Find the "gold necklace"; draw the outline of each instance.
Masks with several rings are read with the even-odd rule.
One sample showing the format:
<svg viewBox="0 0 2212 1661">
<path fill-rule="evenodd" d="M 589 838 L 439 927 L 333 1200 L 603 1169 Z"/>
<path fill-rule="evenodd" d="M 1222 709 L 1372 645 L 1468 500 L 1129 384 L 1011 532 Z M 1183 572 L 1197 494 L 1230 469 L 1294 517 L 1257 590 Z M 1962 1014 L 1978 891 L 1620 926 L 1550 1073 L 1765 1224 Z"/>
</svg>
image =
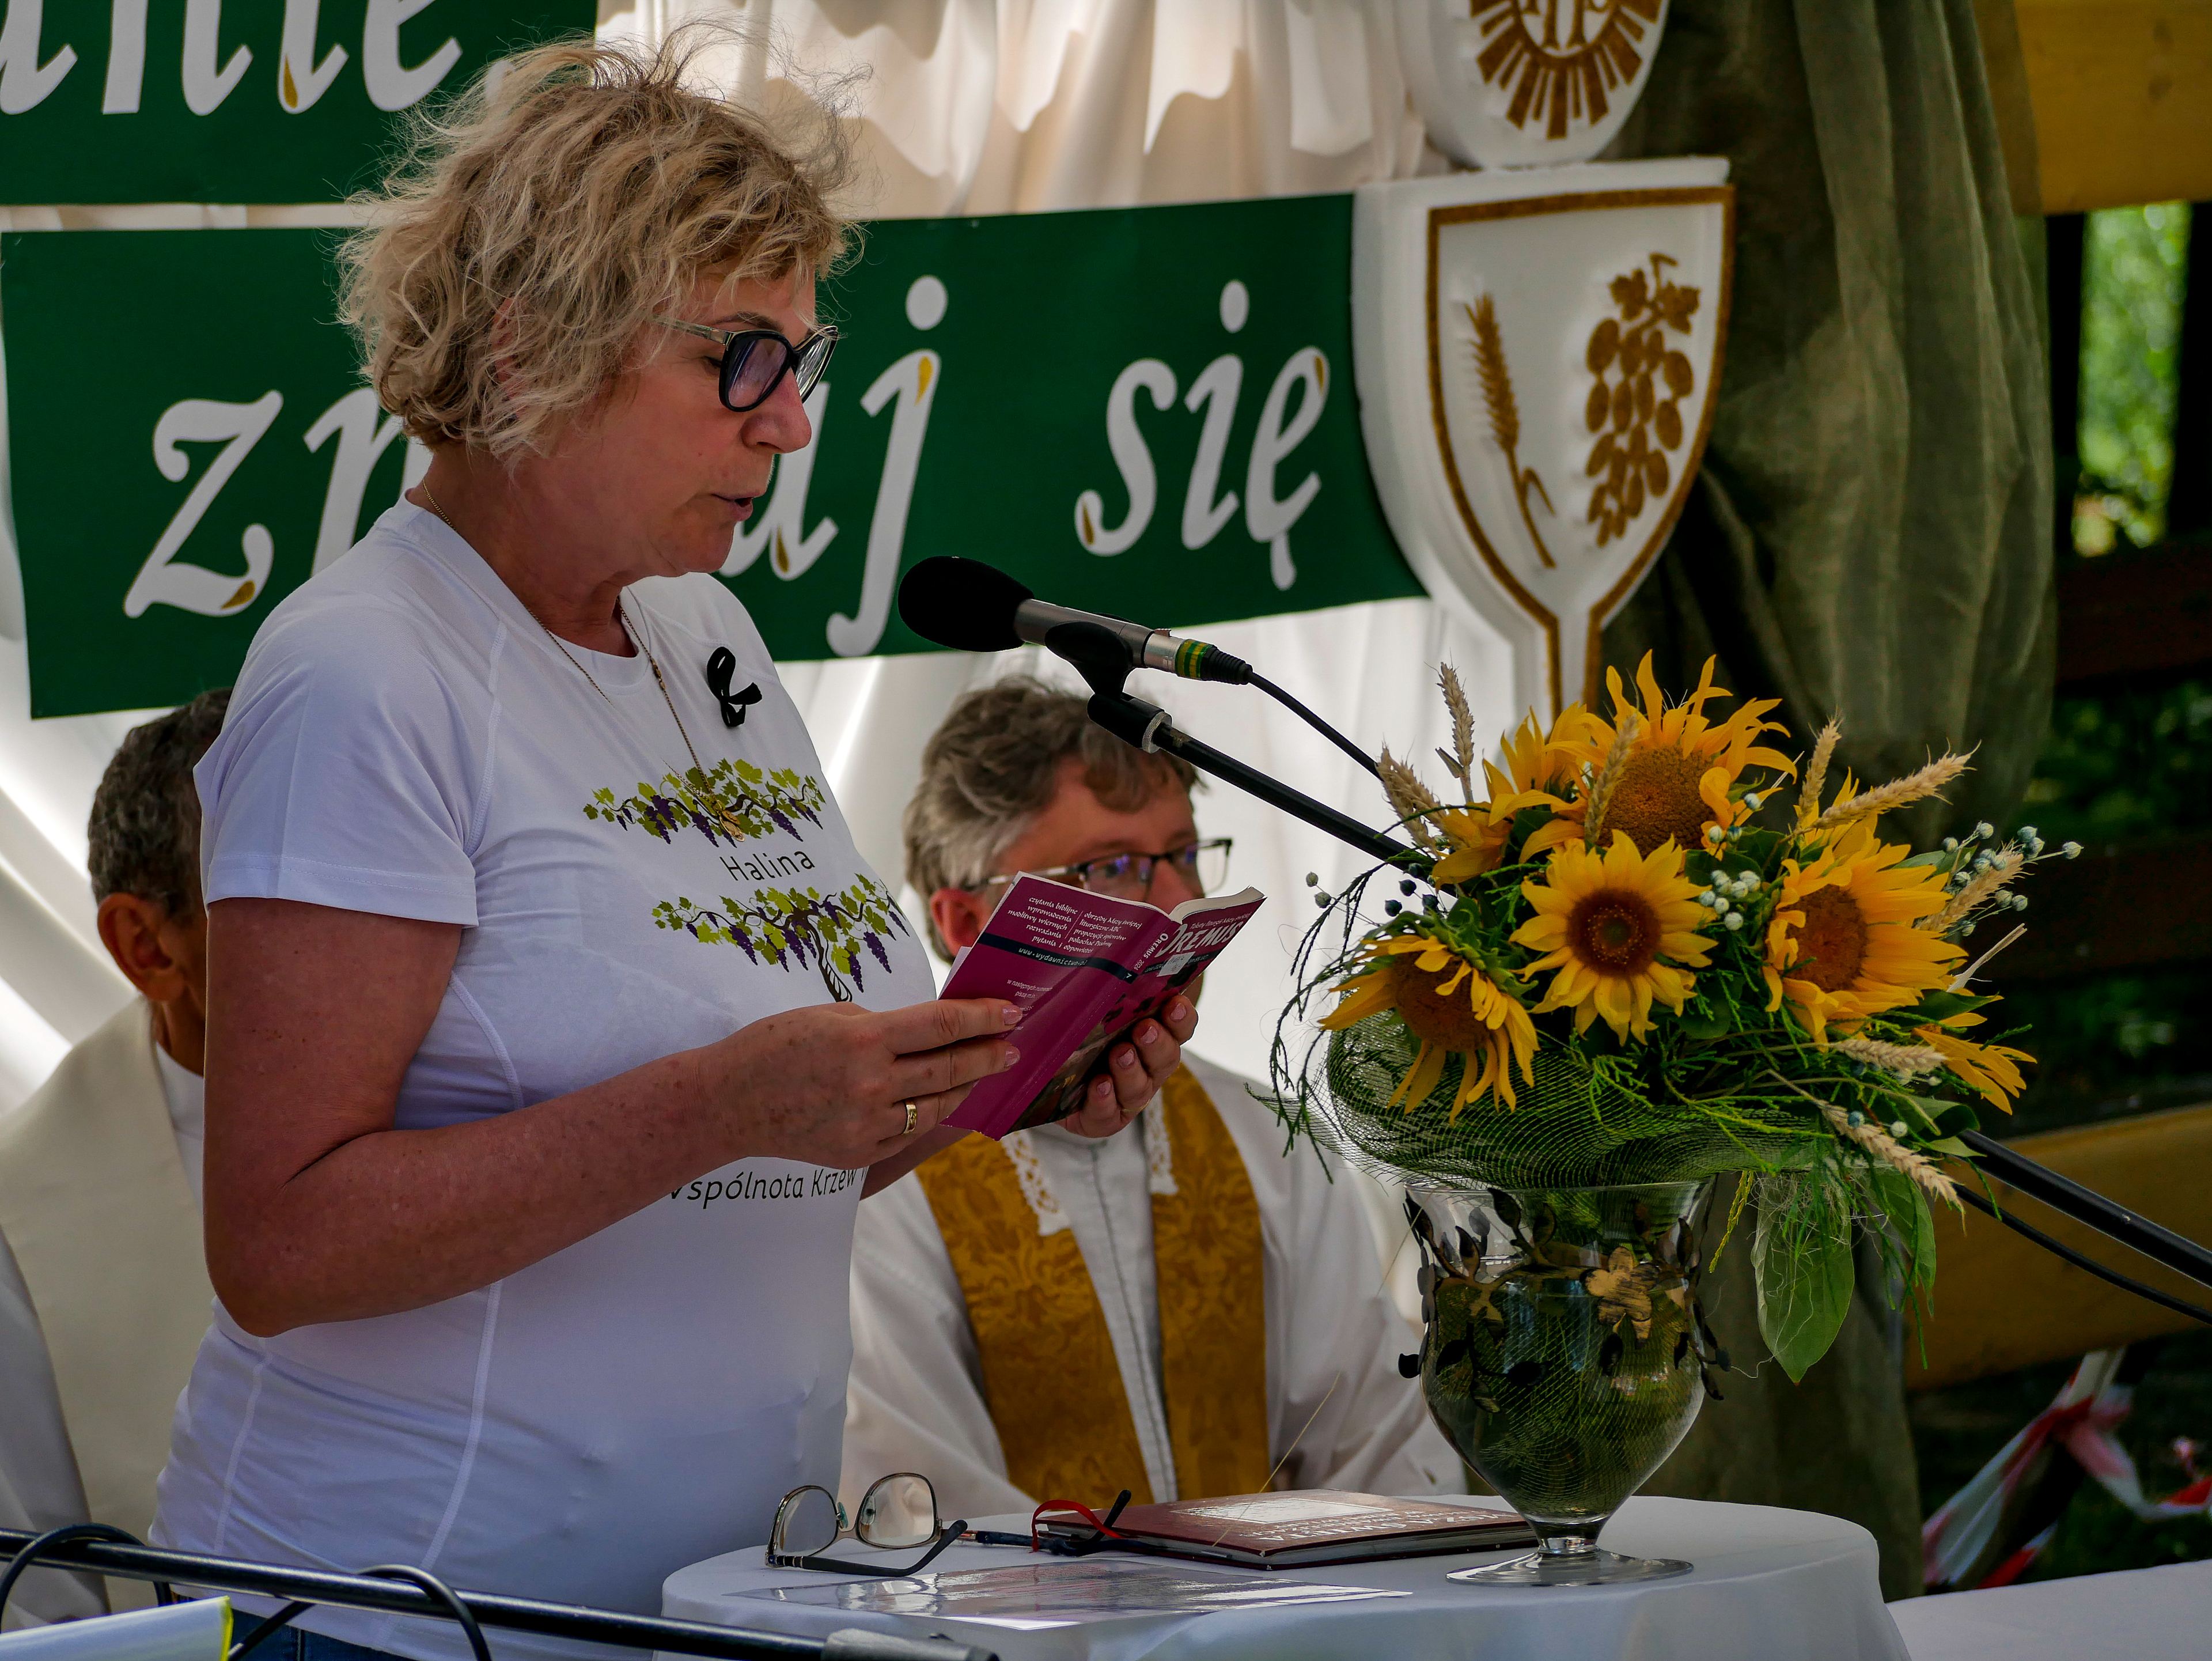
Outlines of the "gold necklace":
<svg viewBox="0 0 2212 1661">
<path fill-rule="evenodd" d="M 645 655 L 664 700 L 696 770 L 703 776 L 705 771 L 673 703 L 658 661 L 641 630 L 630 624 L 618 596 L 615 607 L 616 617 L 630 639 L 635 642 Z M 564 658 L 573 665 L 611 710 L 621 713 L 584 663 L 572 654 L 566 644 L 532 611 L 529 613 Z M 425 481 L 421 486 L 430 510 L 458 536 L 462 535 Z"/>
</svg>

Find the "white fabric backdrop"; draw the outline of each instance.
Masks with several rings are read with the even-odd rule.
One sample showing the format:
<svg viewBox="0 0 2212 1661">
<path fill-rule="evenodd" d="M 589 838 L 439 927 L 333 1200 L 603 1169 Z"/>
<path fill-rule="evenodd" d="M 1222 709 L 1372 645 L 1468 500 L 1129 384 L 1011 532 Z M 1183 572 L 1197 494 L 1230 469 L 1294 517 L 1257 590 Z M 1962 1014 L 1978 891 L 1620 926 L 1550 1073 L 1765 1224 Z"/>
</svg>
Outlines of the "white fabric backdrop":
<svg viewBox="0 0 2212 1661">
<path fill-rule="evenodd" d="M 798 81 L 866 70 L 846 90 L 859 118 L 868 179 L 853 211 L 885 216 L 1037 210 L 1330 191 L 1443 167 L 1412 113 L 1398 65 L 1391 6 L 1332 0 L 641 0 L 601 8 L 602 33 L 652 39 L 694 15 L 767 27 L 775 52 L 726 55 L 712 67 L 736 95 L 775 99 Z M 85 815 L 100 771 L 124 730 L 148 712 L 30 722 L 11 526 L 0 518 L 0 1112 L 12 1105 L 128 994 L 96 944 L 83 875 Z M 1365 745 L 1424 757 L 1447 736 L 1433 691 L 1433 665 L 1449 658 L 1468 676 L 1486 730 L 1510 718 L 1503 642 L 1431 601 L 1405 600 L 1211 628 L 1203 636 L 1253 660 Z M 960 691 L 1029 665 L 1024 654 L 988 660 L 948 655 L 785 666 L 865 854 L 890 878 L 901 872 L 897 816 L 915 780 L 919 747 Z M 1302 877 L 1310 869 L 1332 885 L 1359 864 L 1356 855 L 1219 786 L 1200 796 L 1202 827 L 1237 838 L 1234 879 L 1265 889 L 1272 904 L 1211 979 L 1199 1049 L 1224 1066 L 1263 1075 L 1274 1014 L 1287 991 L 1288 947 L 1313 914 Z M 1378 791 L 1350 762 L 1256 693 L 1138 676 L 1132 690 L 1169 705 L 1197 735 L 1371 823 L 1385 817 Z M 344 222 L 343 209 L 159 205 L 120 208 L 0 207 L 0 228 L 164 228 Z M 1128 611 L 1172 626 L 1172 598 L 1132 593 Z"/>
</svg>

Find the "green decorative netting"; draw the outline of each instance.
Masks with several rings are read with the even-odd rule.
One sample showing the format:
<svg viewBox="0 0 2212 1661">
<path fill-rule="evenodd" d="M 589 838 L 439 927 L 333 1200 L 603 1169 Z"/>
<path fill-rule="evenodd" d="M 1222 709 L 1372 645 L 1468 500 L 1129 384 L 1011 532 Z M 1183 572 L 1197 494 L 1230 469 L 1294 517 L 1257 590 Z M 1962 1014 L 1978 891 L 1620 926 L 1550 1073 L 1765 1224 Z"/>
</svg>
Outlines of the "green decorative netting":
<svg viewBox="0 0 2212 1661">
<path fill-rule="evenodd" d="M 1357 1161 L 1401 1177 L 1516 1187 L 1574 1187 L 1694 1179 L 1748 1168 L 1799 1169 L 1812 1165 L 1827 1136 L 1824 1129 L 1783 1104 L 1739 1098 L 1675 1104 L 1644 1099 L 1558 1046 L 1538 1050 L 1533 1085 L 1514 1074 L 1519 1105 L 1509 1110 L 1490 1097 L 1463 1108 L 1455 1123 L 1447 1120 L 1462 1069 L 1450 1061 L 1436 1090 L 1411 1112 L 1385 1104 L 1415 1060 L 1419 1043 L 1395 1013 L 1382 1013 L 1316 1043 L 1309 1054 L 1306 1097 L 1319 1106 L 1341 1149 Z"/>
</svg>

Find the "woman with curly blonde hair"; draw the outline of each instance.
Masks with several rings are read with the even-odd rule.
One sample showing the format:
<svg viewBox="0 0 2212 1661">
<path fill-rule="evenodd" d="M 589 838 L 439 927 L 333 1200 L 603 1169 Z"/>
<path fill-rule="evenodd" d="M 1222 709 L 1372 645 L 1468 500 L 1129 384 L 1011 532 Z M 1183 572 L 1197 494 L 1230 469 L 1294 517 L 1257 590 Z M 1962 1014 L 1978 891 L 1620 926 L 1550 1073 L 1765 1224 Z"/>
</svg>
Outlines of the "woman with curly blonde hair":
<svg viewBox="0 0 2212 1661">
<path fill-rule="evenodd" d="M 847 234 L 830 203 L 843 155 L 830 126 L 805 150 L 686 82 L 695 42 L 651 52 L 565 43 L 522 55 L 502 81 L 436 118 L 347 252 L 347 304 L 380 399 L 434 453 L 428 476 L 353 551 L 278 605 L 255 638 L 221 736 L 199 769 L 210 970 L 205 1202 L 216 1317 L 179 1408 L 155 1532 L 175 1546 L 330 1568 L 404 1561 L 464 1586 L 653 1613 L 674 1567 L 767 1536 L 781 1496 L 805 1482 L 836 1487 L 849 1344 L 845 1307 L 854 1204 L 960 1135 L 938 1126 L 975 1080 L 1009 1064 L 1012 1005 L 937 1000 L 914 931 L 858 853 L 756 629 L 714 573 L 783 454 L 809 440 L 803 401 L 836 345 L 813 295 Z M 321 1608 L 302 1615 L 298 1661 L 461 1653 L 448 1628 Z M 1121 1129 L 1178 1065 L 1188 1009 L 1139 1033 L 1073 1124 L 1094 1135 Z M 503 1654 L 552 1657 L 568 1646 L 513 1635 Z"/>
</svg>

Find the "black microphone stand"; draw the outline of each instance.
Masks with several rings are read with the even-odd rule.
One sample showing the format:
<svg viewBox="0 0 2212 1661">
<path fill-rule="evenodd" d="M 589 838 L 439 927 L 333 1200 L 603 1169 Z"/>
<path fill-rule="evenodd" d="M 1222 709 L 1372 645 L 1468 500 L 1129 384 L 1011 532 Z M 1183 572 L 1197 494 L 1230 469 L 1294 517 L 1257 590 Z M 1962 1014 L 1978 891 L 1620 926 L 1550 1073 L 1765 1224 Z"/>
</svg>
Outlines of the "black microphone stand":
<svg viewBox="0 0 2212 1661">
<path fill-rule="evenodd" d="M 1093 722 L 1141 750 L 1170 753 L 1379 861 L 1426 879 L 1433 861 L 1420 850 L 1392 839 L 1175 728 L 1165 710 L 1127 694 L 1126 679 L 1134 667 L 1123 644 L 1111 631 L 1095 624 L 1072 622 L 1052 630 L 1044 644 L 1074 666 L 1093 690 L 1088 712 Z M 1979 1156 L 1978 1168 L 1990 1177 L 2028 1195 L 2049 1208 L 2208 1287 L 2212 1287 L 2212 1250 L 2169 1231 L 2022 1155 L 1994 1139 L 1975 1131 L 1964 1138 Z M 2039 1244 L 2050 1244 L 2035 1232 L 1993 1208 L 1998 1219 Z"/>
<path fill-rule="evenodd" d="M 1111 631 L 1097 624 L 1077 622 L 1060 624 L 1049 632 L 1043 644 L 1076 668 L 1093 691 L 1087 711 L 1092 722 L 1142 751 L 1171 754 L 1372 857 L 1425 878 L 1432 861 L 1418 849 L 1395 840 L 1175 728 L 1165 710 L 1127 694 L 1126 679 L 1135 667 L 1123 642 Z"/>
</svg>

